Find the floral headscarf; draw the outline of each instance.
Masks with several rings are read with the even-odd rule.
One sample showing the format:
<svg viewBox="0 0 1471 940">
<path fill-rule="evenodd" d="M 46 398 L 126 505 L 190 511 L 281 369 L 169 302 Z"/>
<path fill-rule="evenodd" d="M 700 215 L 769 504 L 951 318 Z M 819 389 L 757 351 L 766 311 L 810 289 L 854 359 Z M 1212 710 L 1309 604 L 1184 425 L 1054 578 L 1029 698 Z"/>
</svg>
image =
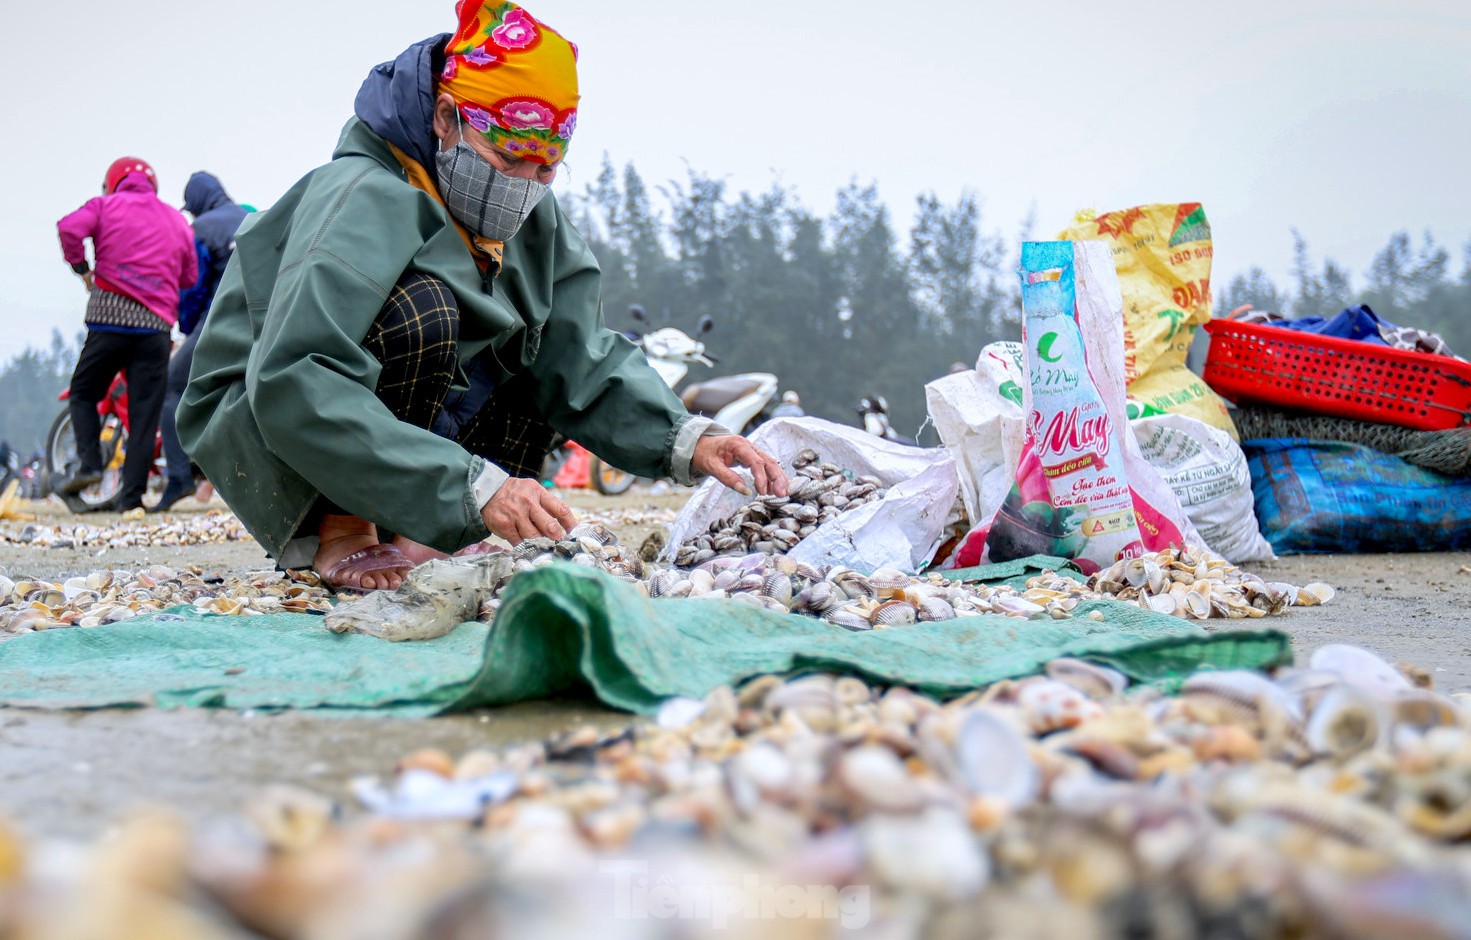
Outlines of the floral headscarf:
<svg viewBox="0 0 1471 940">
<path fill-rule="evenodd" d="M 576 46 L 513 3 L 495 0 L 459 0 L 456 7 L 460 27 L 446 45 L 446 63 L 439 88 L 453 97 L 465 121 L 494 144 L 528 161 L 549 166 L 563 159 L 575 127 L 579 97 L 576 72 Z"/>
</svg>

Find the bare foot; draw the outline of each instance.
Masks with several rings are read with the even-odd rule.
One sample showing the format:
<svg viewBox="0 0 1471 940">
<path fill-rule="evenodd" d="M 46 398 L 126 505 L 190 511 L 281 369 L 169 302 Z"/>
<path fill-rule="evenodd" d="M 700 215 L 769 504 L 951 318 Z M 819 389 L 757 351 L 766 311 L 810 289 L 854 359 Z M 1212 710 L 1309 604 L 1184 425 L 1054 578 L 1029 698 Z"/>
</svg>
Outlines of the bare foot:
<svg viewBox="0 0 1471 940">
<path fill-rule="evenodd" d="M 194 492 L 193 497 L 196 501 L 202 504 L 207 504 L 212 500 L 214 493 L 214 488 L 208 480 L 204 480 L 199 483 Z"/>
<path fill-rule="evenodd" d="M 448 557 L 445 553 L 409 539 L 402 535 L 395 535 L 391 543 L 397 548 L 416 565 L 432 560 Z"/>
<path fill-rule="evenodd" d="M 323 577 L 342 561 L 352 555 L 379 544 L 376 527 L 372 523 L 354 516 L 338 515 L 325 515 L 319 528 L 319 547 L 313 561 L 313 568 Z M 404 576 L 414 563 L 411 559 L 404 567 L 386 567 L 361 573 L 354 579 L 339 580 L 336 586 L 355 587 L 365 590 L 393 590 L 402 584 Z"/>
</svg>

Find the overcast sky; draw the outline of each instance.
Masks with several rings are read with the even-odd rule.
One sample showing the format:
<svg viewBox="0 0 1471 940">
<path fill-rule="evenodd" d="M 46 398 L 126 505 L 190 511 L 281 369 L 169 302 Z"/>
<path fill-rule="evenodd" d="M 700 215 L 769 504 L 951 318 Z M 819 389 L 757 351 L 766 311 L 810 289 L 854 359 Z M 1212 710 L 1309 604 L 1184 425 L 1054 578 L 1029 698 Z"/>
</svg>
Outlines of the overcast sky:
<svg viewBox="0 0 1471 940">
<path fill-rule="evenodd" d="M 905 238 L 916 194 L 932 190 L 949 203 L 969 188 L 983 198 L 985 224 L 1014 240 L 1021 221 L 1035 204 L 1038 236 L 1053 234 L 1079 208 L 1113 209 L 1153 201 L 1202 201 L 1214 228 L 1218 283 L 1255 262 L 1285 281 L 1295 225 L 1315 250 L 1360 274 L 1392 231 L 1431 232 L 1453 250 L 1458 271 L 1471 228 L 1471 4 L 1461 0 L 1407 0 L 1134 4 L 1067 2 L 1039 5 L 959 0 L 901 3 L 818 0 L 740 6 L 703 0 L 647 0 L 634 4 L 548 0 L 527 8 L 580 45 L 583 103 L 561 190 L 578 191 L 596 175 L 605 152 L 620 166 L 632 161 L 651 186 L 685 175 L 686 165 L 754 192 L 780 180 L 820 214 L 831 211 L 834 191 L 851 180 L 875 181 Z M 266 208 L 306 171 L 327 159 L 365 72 L 417 40 L 454 27 L 453 0 L 345 3 L 269 0 L 232 4 L 145 0 L 126 3 L 7 3 L 3 14 L 0 176 L 6 191 L 0 234 L 0 358 L 80 326 L 85 295 L 61 259 L 54 222 L 97 192 L 104 169 L 117 155 L 141 155 L 158 169 L 164 198 L 179 205 L 188 173 L 203 168 L 219 175 L 234 198 Z"/>
</svg>

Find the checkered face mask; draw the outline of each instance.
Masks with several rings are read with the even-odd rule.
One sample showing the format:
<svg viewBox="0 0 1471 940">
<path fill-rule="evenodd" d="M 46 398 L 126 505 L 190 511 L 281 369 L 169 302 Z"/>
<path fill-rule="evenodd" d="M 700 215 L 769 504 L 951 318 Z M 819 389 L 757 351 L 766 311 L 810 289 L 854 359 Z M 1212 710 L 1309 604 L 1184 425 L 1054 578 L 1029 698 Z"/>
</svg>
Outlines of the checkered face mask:
<svg viewBox="0 0 1471 940">
<path fill-rule="evenodd" d="M 464 141 L 463 126 L 460 140 L 450 149 L 437 151 L 435 157 L 439 191 L 450 213 L 473 233 L 488 240 L 507 241 L 513 236 L 546 193 L 548 186 L 536 180 L 509 176 L 499 171 Z"/>
</svg>

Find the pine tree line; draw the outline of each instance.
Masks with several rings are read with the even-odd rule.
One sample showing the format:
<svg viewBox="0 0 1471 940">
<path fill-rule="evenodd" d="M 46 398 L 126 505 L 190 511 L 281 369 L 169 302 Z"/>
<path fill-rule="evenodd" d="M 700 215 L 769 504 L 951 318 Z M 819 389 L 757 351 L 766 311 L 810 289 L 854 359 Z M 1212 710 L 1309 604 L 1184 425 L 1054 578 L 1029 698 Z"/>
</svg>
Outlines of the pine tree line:
<svg viewBox="0 0 1471 940">
<path fill-rule="evenodd" d="M 873 184 L 851 183 L 839 191 L 831 218 L 819 218 L 787 188 L 777 184 L 762 194 L 729 193 L 724 182 L 691 170 L 687 179 L 662 188 L 668 217 L 656 210 L 645 183 L 631 164 L 619 171 L 606 159 L 597 178 L 570 201 L 572 216 L 592 246 L 604 271 L 603 302 L 606 321 L 615 329 L 637 329 L 626 313 L 631 304 L 642 306 L 655 326 L 674 326 L 690 331 L 708 314 L 717 325 L 705 342 L 720 361 L 718 372 L 690 375 L 687 382 L 739 371 L 775 372 L 785 389 L 797 390 L 808 413 L 856 424 L 855 404 L 866 394 L 887 397 L 895 427 L 912 436 L 925 420 L 922 386 L 957 362 L 969 365 L 986 342 L 1018 336 L 1014 246 L 1028 236 L 1029 222 L 1015 238 L 987 228 L 979 196 L 968 192 L 949 205 L 931 193 L 922 196 L 905 246 Z"/>
<path fill-rule="evenodd" d="M 84 334 L 80 332 L 69 343 L 58 330 L 52 330 L 48 349 L 29 347 L 0 367 L 0 439 L 18 452 L 23 460 L 42 449 L 52 423 L 64 406 L 56 396 L 69 385 Z"/>
</svg>

